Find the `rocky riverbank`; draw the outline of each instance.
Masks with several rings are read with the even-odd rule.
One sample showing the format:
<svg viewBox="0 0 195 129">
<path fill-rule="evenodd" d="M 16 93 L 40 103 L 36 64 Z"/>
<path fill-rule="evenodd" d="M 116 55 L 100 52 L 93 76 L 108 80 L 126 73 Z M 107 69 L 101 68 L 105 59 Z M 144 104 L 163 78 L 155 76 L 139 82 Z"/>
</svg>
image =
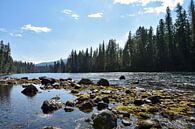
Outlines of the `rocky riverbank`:
<svg viewBox="0 0 195 129">
<path fill-rule="evenodd" d="M 75 96 L 77 98 L 73 101 L 61 102 L 59 97 L 55 96 L 49 100 L 45 100 L 41 106 L 43 113 L 51 113 L 59 109 L 63 108 L 67 112 L 72 112 L 76 108 L 77 108 L 86 113 L 91 112 L 95 108 L 99 111 L 91 116 L 92 117 L 86 119 L 86 122 L 89 122 L 93 128 L 98 129 L 126 128 L 136 128 L 140 129 L 157 128 L 195 128 L 195 91 L 189 90 L 178 90 L 158 88 L 158 89 L 147 87 L 139 87 L 137 83 L 132 84 L 127 87 L 123 87 L 115 86 L 110 85 L 108 80 L 104 79 L 100 79 L 95 85 L 93 81 L 86 79 L 81 79 L 78 83 L 70 78 L 66 79 L 56 79 L 45 77 L 41 77 L 38 79 L 29 79 L 26 77 L 22 77 L 24 78 L 18 79 L 8 78 L 0 79 L 0 85 L 12 85 L 19 84 L 23 85 L 24 89 L 22 93 L 28 96 L 33 97 L 39 92 L 36 83 L 42 90 L 61 89 L 65 89 Z M 124 77 L 121 79 L 125 79 Z"/>
</svg>

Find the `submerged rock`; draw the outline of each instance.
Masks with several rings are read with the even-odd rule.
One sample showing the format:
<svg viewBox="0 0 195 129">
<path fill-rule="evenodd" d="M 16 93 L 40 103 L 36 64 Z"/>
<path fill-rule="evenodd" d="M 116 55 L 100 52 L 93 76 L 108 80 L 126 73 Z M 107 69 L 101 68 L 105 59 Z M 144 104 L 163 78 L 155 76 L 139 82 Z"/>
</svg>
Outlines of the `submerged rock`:
<svg viewBox="0 0 195 129">
<path fill-rule="evenodd" d="M 31 97 L 35 95 L 37 95 L 35 94 L 39 91 L 38 90 L 35 86 L 31 84 L 31 85 L 26 86 L 26 88 L 21 92 L 24 94 L 28 96 L 32 96 Z"/>
<path fill-rule="evenodd" d="M 63 103 L 56 99 L 52 99 L 48 100 L 45 100 L 42 105 L 41 108 L 44 114 L 45 112 L 45 114 L 52 113 L 54 111 L 55 111 L 63 107 L 65 105 Z"/>
<path fill-rule="evenodd" d="M 81 85 L 81 84 L 86 85 L 90 85 L 94 83 L 89 79 L 85 78 L 82 79 L 77 83 Z"/>
<path fill-rule="evenodd" d="M 107 110 L 102 110 L 101 112 L 96 115 L 91 115 L 93 116 L 92 120 L 93 118 L 93 127 L 96 129 L 112 129 L 117 127 L 117 118 L 114 113 L 106 109 Z"/>
<path fill-rule="evenodd" d="M 101 78 L 103 79 L 100 79 L 97 83 L 97 85 L 105 86 L 109 86 L 109 81 L 105 79 Z"/>
</svg>

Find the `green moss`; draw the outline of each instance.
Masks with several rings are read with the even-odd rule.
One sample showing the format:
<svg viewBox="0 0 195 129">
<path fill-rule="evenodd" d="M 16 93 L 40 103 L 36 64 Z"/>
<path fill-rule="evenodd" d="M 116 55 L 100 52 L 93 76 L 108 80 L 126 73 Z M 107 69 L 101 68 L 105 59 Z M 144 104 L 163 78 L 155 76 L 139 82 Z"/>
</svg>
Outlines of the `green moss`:
<svg viewBox="0 0 195 129">
<path fill-rule="evenodd" d="M 136 114 L 141 111 L 140 107 L 134 106 L 117 106 L 115 109 L 118 111 L 127 111 L 129 113 Z"/>
</svg>

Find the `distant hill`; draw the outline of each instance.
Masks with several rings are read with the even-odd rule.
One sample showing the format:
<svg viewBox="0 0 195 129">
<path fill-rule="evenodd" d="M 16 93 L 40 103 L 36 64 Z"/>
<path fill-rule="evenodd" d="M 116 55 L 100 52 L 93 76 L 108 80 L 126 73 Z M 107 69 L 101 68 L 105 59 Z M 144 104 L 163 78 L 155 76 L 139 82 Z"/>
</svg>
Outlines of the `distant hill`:
<svg viewBox="0 0 195 129">
<path fill-rule="evenodd" d="M 58 60 L 56 61 L 44 62 L 36 64 L 36 66 L 45 66 L 54 65 L 54 62 L 60 61 Z M 67 61 L 67 59 L 63 59 L 64 63 L 68 62 Z"/>
</svg>

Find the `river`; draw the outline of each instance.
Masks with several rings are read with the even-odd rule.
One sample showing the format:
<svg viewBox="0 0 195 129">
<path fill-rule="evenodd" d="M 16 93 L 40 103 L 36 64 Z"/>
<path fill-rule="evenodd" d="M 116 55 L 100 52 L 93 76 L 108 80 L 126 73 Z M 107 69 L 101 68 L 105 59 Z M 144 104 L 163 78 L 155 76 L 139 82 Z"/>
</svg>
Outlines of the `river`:
<svg viewBox="0 0 195 129">
<path fill-rule="evenodd" d="M 13 86 L 0 86 L 0 129 L 15 129 L 19 128 L 28 129 L 35 129 L 40 128 L 44 126 L 59 126 L 65 129 L 75 129 L 90 128 L 90 124 L 85 122 L 85 119 L 91 116 L 96 110 L 95 108 L 92 113 L 84 113 L 80 111 L 76 107 L 73 112 L 66 112 L 62 109 L 55 112 L 51 114 L 42 114 L 41 106 L 44 100 L 48 100 L 57 95 L 60 97 L 62 102 L 66 102 L 68 100 L 74 100 L 75 97 L 69 93 L 69 91 L 64 90 L 59 90 L 53 89 L 48 91 L 39 89 L 39 93 L 33 97 L 28 97 L 20 93 L 23 89 L 21 85 L 15 85 Z M 46 76 L 58 79 L 61 78 L 71 78 L 77 81 L 83 78 L 89 78 L 95 82 L 101 78 L 108 79 L 112 85 L 127 86 L 131 84 L 139 82 L 139 85 L 150 88 L 149 86 L 152 85 L 158 88 L 187 89 L 191 90 L 191 89 L 195 91 L 195 73 L 147 73 L 143 72 L 137 73 L 127 73 L 116 72 L 112 73 L 42 73 L 22 74 L 18 74 L 6 75 L 0 76 L 0 78 L 8 77 L 11 78 L 16 78 L 27 77 L 32 79 L 37 78 L 41 76 Z M 123 75 L 127 78 L 124 80 L 119 80 L 119 76 Z"/>
</svg>

